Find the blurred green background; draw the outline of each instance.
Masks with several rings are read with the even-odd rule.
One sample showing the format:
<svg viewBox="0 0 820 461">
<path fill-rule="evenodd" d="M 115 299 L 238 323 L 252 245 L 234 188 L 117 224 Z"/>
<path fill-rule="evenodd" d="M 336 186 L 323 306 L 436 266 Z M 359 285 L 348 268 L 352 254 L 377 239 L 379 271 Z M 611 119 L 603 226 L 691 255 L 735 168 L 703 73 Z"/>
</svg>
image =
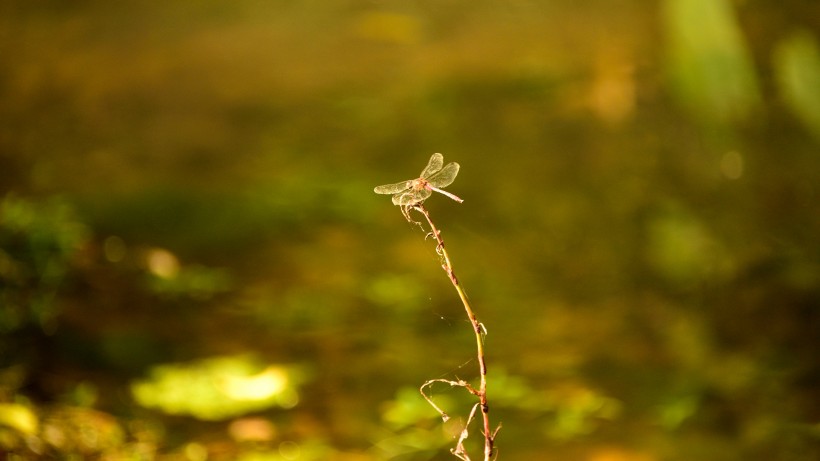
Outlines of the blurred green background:
<svg viewBox="0 0 820 461">
<path fill-rule="evenodd" d="M 10 459 L 191 460 L 445 460 L 473 400 L 456 389 L 434 387 L 433 397 L 456 418 L 444 425 L 416 390 L 427 378 L 476 379 L 473 336 L 455 292 L 439 265 L 433 243 L 373 186 L 416 177 L 434 151 L 463 166 L 450 190 L 466 200 L 460 205 L 437 194 L 426 203 L 446 240 L 457 272 L 485 326 L 491 418 L 504 426 L 498 436 L 499 460 L 659 461 L 664 460 L 816 460 L 820 453 L 820 4 L 811 0 L 370 1 L 4 2 L 0 6 L 0 451 Z M 480 459 L 478 426 L 472 426 L 473 458 Z"/>
</svg>

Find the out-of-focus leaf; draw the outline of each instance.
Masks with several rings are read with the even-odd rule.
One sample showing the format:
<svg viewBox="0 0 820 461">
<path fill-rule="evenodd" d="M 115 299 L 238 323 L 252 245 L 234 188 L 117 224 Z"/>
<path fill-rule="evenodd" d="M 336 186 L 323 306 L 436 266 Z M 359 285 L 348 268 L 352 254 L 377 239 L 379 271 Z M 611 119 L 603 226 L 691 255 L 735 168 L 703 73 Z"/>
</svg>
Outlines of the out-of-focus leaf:
<svg viewBox="0 0 820 461">
<path fill-rule="evenodd" d="M 807 127 L 814 135 L 820 138 L 820 48 L 815 38 L 809 33 L 805 31 L 798 31 L 779 43 L 774 53 L 774 66 L 783 98 L 795 114 Z"/>
<path fill-rule="evenodd" d="M 553 414 L 544 427 L 544 432 L 553 439 L 564 440 L 590 433 L 596 430 L 602 421 L 616 419 L 622 411 L 622 403 L 618 400 L 607 396 L 581 383 L 575 383 L 549 390 L 547 397 L 549 404 L 553 409 Z"/>
<path fill-rule="evenodd" d="M 18 197 L 11 194 L 0 200 L 0 333 L 17 330 L 28 324 L 36 324 L 48 330 L 53 329 L 53 321 L 57 314 L 57 309 L 53 301 L 68 270 L 71 261 L 87 238 L 88 230 L 76 217 L 73 207 L 63 200 L 56 198 L 39 202 Z"/>
<path fill-rule="evenodd" d="M 646 248 L 647 260 L 657 274 L 671 282 L 684 286 L 695 281 L 728 277 L 733 271 L 733 261 L 721 244 L 695 216 L 676 206 L 669 206 L 648 222 Z"/>
<path fill-rule="evenodd" d="M 172 364 L 157 366 L 152 370 L 150 378 L 131 384 L 132 393 L 139 404 L 148 407 L 157 408 L 169 414 L 190 415 L 203 420 L 218 420 L 276 406 L 290 408 L 298 403 L 299 397 L 296 389 L 302 378 L 294 370 L 279 366 L 261 364 L 250 356 L 241 356 L 212 358 L 189 364 Z"/>
<path fill-rule="evenodd" d="M 729 123 L 746 118 L 760 103 L 759 86 L 749 52 L 729 1 L 725 0 L 666 0 L 663 8 L 669 58 L 669 71 L 674 90 L 682 104 L 688 108 L 699 120 L 709 123 Z"/>
<path fill-rule="evenodd" d="M 424 399 L 416 388 L 407 387 L 398 391 L 396 398 L 386 403 L 382 413 L 382 419 L 395 429 L 400 429 L 437 418 L 437 413 Z M 453 400 L 445 395 L 436 395 L 434 398 L 438 406 L 445 408 L 452 406 Z"/>
<path fill-rule="evenodd" d="M 0 425 L 11 427 L 27 435 L 32 435 L 36 433 L 39 423 L 37 417 L 31 409 L 25 405 L 10 403 L 5 404 L 0 404 Z"/>
<path fill-rule="evenodd" d="M 90 455 L 114 451 L 122 446 L 125 436 L 125 432 L 115 417 L 108 413 L 88 408 L 67 406 L 58 408 L 50 412 L 43 418 L 41 435 L 42 439 L 46 444 L 60 452 L 78 455 L 86 458 Z"/>
</svg>

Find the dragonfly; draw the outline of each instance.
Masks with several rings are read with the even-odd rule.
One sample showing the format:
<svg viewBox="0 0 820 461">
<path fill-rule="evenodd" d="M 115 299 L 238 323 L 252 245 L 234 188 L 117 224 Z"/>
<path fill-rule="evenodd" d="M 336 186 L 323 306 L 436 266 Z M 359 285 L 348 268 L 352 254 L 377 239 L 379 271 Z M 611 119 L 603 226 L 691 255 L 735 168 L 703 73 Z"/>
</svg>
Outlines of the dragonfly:
<svg viewBox="0 0 820 461">
<path fill-rule="evenodd" d="M 431 157 L 427 165 L 423 170 L 419 178 L 404 181 L 375 187 L 374 192 L 378 194 L 393 194 L 392 199 L 393 204 L 408 209 L 421 203 L 432 195 L 433 191 L 440 193 L 462 204 L 462 199 L 455 195 L 442 189 L 452 183 L 457 175 L 460 168 L 458 163 L 452 162 L 443 167 L 443 155 L 435 152 Z"/>
</svg>

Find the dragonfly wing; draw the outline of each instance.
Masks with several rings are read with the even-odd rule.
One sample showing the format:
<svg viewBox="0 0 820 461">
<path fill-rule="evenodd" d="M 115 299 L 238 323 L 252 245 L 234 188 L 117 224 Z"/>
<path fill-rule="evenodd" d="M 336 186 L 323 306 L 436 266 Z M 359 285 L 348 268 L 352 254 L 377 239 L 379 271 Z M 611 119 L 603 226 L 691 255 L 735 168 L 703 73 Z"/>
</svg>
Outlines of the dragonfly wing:
<svg viewBox="0 0 820 461">
<path fill-rule="evenodd" d="M 425 189 L 419 190 L 411 190 L 393 195 L 392 199 L 393 205 L 408 206 L 423 202 L 425 200 L 432 194 L 432 191 Z"/>
<path fill-rule="evenodd" d="M 409 180 L 397 183 L 378 186 L 374 188 L 374 192 L 378 194 L 396 194 L 411 188 L 412 186 L 412 180 Z"/>
<path fill-rule="evenodd" d="M 429 184 L 435 187 L 442 188 L 448 186 L 453 182 L 459 171 L 460 165 L 455 162 L 451 162 L 439 171 L 435 173 L 427 179 Z"/>
<path fill-rule="evenodd" d="M 420 177 L 425 179 L 432 175 L 441 169 L 443 164 L 443 156 L 439 153 L 434 153 L 431 157 L 428 164 L 422 172 Z"/>
</svg>

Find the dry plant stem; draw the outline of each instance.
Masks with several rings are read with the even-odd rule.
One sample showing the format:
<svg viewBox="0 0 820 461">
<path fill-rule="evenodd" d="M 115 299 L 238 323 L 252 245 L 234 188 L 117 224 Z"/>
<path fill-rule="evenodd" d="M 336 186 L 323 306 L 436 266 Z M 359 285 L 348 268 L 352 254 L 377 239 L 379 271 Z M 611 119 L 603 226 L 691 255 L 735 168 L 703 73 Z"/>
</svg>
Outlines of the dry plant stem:
<svg viewBox="0 0 820 461">
<path fill-rule="evenodd" d="M 423 204 L 414 204 L 412 208 L 422 214 L 430 226 L 431 234 L 438 244 L 436 250 L 442 259 L 442 266 L 459 295 L 472 326 L 475 335 L 477 351 L 477 357 L 480 373 L 480 382 L 478 390 L 463 381 L 454 382 L 446 381 L 452 385 L 459 385 L 478 397 L 483 419 L 484 449 L 484 461 L 490 461 L 493 453 L 495 436 L 498 430 L 491 431 L 489 417 L 489 409 L 487 401 L 487 371 L 482 334 L 486 332 L 485 328 L 478 320 L 465 293 L 454 272 L 451 261 L 440 232 L 434 224 Z M 461 459 L 470 460 L 463 448 L 463 439 L 466 435 L 466 428 L 464 434 L 453 453 Z M 424 393 L 423 388 L 427 385 L 439 380 L 432 380 L 422 386 L 422 394 L 430 401 Z M 472 418 L 475 407 L 467 423 L 468 425 Z M 439 410 L 445 419 L 447 415 Z"/>
</svg>

